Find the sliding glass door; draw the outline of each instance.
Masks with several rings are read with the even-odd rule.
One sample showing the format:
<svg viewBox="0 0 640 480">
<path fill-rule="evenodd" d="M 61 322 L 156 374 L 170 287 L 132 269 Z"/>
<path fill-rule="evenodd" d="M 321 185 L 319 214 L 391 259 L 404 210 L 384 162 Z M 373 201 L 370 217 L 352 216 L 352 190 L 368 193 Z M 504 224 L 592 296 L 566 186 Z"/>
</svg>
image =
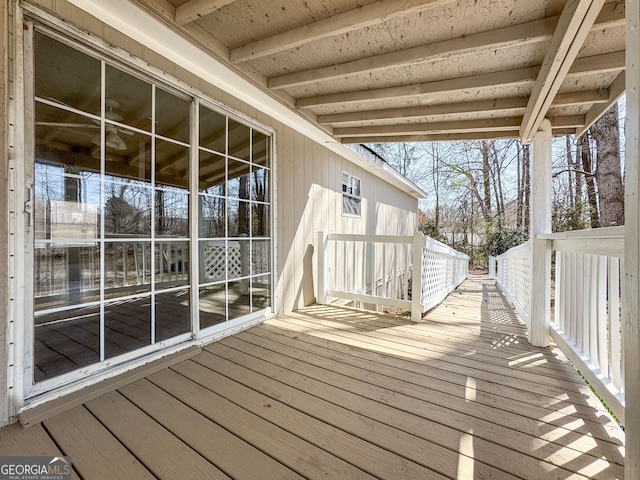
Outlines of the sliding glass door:
<svg viewBox="0 0 640 480">
<path fill-rule="evenodd" d="M 28 364 L 34 394 L 103 368 L 211 333 L 226 322 L 262 312 L 271 306 L 270 136 L 216 108 L 205 106 L 203 100 L 96 54 L 48 33 L 36 30 L 33 39 L 34 152 L 33 165 L 34 190 L 33 257 L 34 318 L 28 337 L 33 355 Z"/>
</svg>

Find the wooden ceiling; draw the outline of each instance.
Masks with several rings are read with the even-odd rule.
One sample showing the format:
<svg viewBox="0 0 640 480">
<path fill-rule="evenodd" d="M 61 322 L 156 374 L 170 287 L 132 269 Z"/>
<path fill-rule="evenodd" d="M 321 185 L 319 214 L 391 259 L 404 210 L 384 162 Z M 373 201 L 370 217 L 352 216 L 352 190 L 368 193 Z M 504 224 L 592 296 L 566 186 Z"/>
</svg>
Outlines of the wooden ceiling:
<svg viewBox="0 0 640 480">
<path fill-rule="evenodd" d="M 171 0 L 131 0 L 271 94 L 312 121 L 342 143 L 398 142 L 498 138 L 518 138 L 528 144 L 544 118 L 550 118 L 554 134 L 582 133 L 624 93 L 625 43 L 624 1 L 588 0 Z"/>
</svg>

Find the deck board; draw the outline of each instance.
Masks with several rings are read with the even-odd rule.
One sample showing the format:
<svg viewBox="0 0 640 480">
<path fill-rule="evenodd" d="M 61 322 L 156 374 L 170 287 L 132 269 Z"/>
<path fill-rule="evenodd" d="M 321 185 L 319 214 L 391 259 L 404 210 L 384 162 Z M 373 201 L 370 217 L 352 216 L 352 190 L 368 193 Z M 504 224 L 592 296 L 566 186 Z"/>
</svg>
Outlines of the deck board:
<svg viewBox="0 0 640 480">
<path fill-rule="evenodd" d="M 623 478 L 624 434 L 560 352 L 553 348 L 534 348 L 527 343 L 525 329 L 492 281 L 476 278 L 467 281 L 417 325 L 400 317 L 341 307 L 314 305 L 205 346 L 200 353 L 113 385 L 113 389 L 70 406 L 39 423 L 37 415 L 29 428 L 14 425 L 0 430 L 0 454 L 69 454 L 82 479 L 122 478 L 347 479 L 516 479 Z"/>
</svg>

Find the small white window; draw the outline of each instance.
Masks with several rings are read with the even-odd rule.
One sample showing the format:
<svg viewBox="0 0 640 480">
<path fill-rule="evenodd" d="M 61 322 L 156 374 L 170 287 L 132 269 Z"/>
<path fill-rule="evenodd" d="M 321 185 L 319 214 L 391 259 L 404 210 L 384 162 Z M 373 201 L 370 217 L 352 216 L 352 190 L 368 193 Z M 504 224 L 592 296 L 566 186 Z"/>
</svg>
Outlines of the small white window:
<svg viewBox="0 0 640 480">
<path fill-rule="evenodd" d="M 343 193 L 342 210 L 343 215 L 361 216 L 361 182 L 358 178 L 343 172 L 342 179 L 342 189 Z"/>
</svg>

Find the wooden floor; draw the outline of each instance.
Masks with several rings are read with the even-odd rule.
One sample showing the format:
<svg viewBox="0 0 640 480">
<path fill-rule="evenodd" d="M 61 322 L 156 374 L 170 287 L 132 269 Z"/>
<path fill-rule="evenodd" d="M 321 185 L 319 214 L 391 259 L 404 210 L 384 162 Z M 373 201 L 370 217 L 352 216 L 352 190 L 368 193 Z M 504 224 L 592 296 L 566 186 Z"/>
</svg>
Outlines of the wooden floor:
<svg viewBox="0 0 640 480">
<path fill-rule="evenodd" d="M 71 456 L 78 479 L 208 479 L 227 478 L 257 480 L 305 478 L 316 479 L 508 479 L 623 478 L 624 435 L 565 359 L 553 349 L 532 348 L 525 340 L 523 328 L 491 280 L 469 279 L 419 325 L 399 318 L 343 308 L 314 306 L 263 324 L 205 347 L 199 354 L 131 382 L 25 429 L 18 424 L 0 430 L 0 455 L 62 454 Z"/>
</svg>

